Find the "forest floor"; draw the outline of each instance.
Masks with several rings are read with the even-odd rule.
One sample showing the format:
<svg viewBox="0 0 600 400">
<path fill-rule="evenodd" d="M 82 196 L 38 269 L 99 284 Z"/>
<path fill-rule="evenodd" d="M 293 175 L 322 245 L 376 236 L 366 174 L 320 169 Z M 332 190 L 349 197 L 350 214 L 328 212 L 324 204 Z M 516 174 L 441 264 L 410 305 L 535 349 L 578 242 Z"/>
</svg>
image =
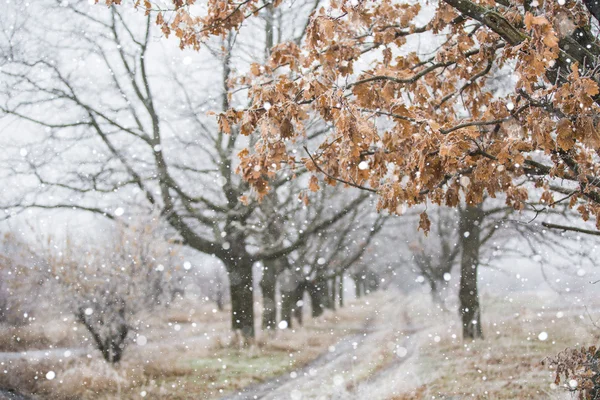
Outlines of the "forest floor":
<svg viewBox="0 0 600 400">
<path fill-rule="evenodd" d="M 598 332 L 583 305 L 554 296 L 523 293 L 505 297 L 483 296 L 483 324 L 485 339 L 474 342 L 462 342 L 457 313 L 443 311 L 433 305 L 425 294 L 378 293 L 349 303 L 345 307 L 314 320 L 308 319 L 303 327 L 278 331 L 269 335 L 261 335 L 252 347 L 239 349 L 228 329 L 228 313 L 215 311 L 210 304 L 192 305 L 187 301 L 181 301 L 161 315 L 149 316 L 145 324 L 149 327 L 137 333 L 147 337 L 147 345 L 132 344 L 126 350 L 123 361 L 115 368 L 102 361 L 97 351 L 81 345 L 87 343 L 85 333 L 72 334 L 74 326 L 70 320 L 63 321 L 66 333 L 57 336 L 58 327 L 52 327 L 53 337 L 36 340 L 30 330 L 28 340 L 32 343 L 53 342 L 54 349 L 25 351 L 27 340 L 17 341 L 18 352 L 0 352 L 0 399 L 11 398 L 6 390 L 13 389 L 32 398 L 81 399 L 261 399 L 473 399 L 555 399 L 570 398 L 564 389 L 553 384 L 554 374 L 540 362 L 568 347 L 596 344 Z M 6 341 L 9 333 L 20 334 L 25 338 L 25 327 L 23 332 L 0 332 L 0 342 Z M 55 372 L 56 378 L 48 380 L 46 376 L 49 371 Z"/>
</svg>

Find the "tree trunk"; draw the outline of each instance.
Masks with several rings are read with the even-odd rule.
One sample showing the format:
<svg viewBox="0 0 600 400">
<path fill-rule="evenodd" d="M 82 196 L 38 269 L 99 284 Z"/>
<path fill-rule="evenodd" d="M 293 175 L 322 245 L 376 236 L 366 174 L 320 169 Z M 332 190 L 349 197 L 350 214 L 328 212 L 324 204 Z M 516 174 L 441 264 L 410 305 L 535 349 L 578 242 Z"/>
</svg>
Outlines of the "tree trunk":
<svg viewBox="0 0 600 400">
<path fill-rule="evenodd" d="M 359 274 L 355 274 L 354 273 L 353 278 L 355 285 L 355 296 L 357 299 L 361 297 L 362 293 L 361 292 L 361 275 Z"/>
<path fill-rule="evenodd" d="M 365 284 L 364 282 L 365 288 L 365 294 L 369 294 L 375 291 L 379 288 L 379 276 L 376 272 L 369 270 L 366 275 L 367 277 Z"/>
<path fill-rule="evenodd" d="M 252 262 L 240 262 L 240 264 L 228 268 L 230 284 L 231 312 L 232 330 L 240 332 L 245 340 L 252 339 L 255 337 L 254 319 L 254 310 L 252 266 Z"/>
<path fill-rule="evenodd" d="M 330 309 L 335 310 L 336 308 L 336 303 L 337 297 L 336 293 L 337 291 L 336 278 L 335 276 L 331 279 L 330 279 L 328 284 L 329 290 L 329 301 L 328 301 Z"/>
<path fill-rule="evenodd" d="M 263 276 L 260 283 L 262 291 L 263 303 L 262 326 L 262 330 L 271 330 L 276 328 L 277 324 L 277 314 L 276 291 L 277 274 L 275 261 L 264 261 Z"/>
<path fill-rule="evenodd" d="M 219 311 L 223 311 L 224 307 L 224 299 L 223 290 L 221 286 L 220 286 L 216 289 L 215 300 L 217 308 Z"/>
<path fill-rule="evenodd" d="M 85 307 L 81 305 L 76 313 L 76 317 L 86 328 L 93 338 L 97 348 L 101 351 L 103 358 L 110 363 L 117 363 L 121 360 L 126 344 L 126 339 L 130 328 L 125 317 L 125 306 L 123 301 L 122 307 L 116 310 L 111 307 L 116 302 L 108 302 L 109 306 L 98 316 L 89 316 L 85 314 Z M 121 299 L 116 301 L 122 302 Z"/>
<path fill-rule="evenodd" d="M 323 314 L 324 301 L 326 296 L 324 296 L 325 291 L 325 287 L 326 281 L 321 280 L 317 277 L 314 281 L 307 284 L 307 290 L 310 297 L 311 303 L 311 314 L 313 318 L 316 318 Z"/>
<path fill-rule="evenodd" d="M 479 260 L 480 240 L 480 224 L 483 218 L 483 212 L 481 204 L 476 206 L 469 206 L 465 209 L 461 211 L 460 224 L 460 237 L 462 250 L 461 261 L 461 273 L 459 297 L 463 328 L 463 339 L 476 339 L 483 338 L 481 323 L 481 311 L 479 300 L 477 282 L 477 273 Z"/>
<path fill-rule="evenodd" d="M 293 314 L 297 321 L 300 326 L 303 324 L 303 302 L 304 294 L 306 286 L 304 282 L 299 282 L 298 286 L 294 292 L 293 301 L 294 301 L 293 310 Z"/>
<path fill-rule="evenodd" d="M 281 322 L 286 322 L 288 328 L 292 328 L 292 317 L 294 305 L 294 300 L 293 291 L 287 292 L 282 291 L 281 318 Z"/>
<path fill-rule="evenodd" d="M 438 306 L 442 311 L 448 311 L 446 305 L 445 300 L 448 294 L 447 289 L 449 284 L 445 281 L 441 281 L 431 280 L 429 282 L 431 290 L 431 296 L 434 304 Z"/>
<path fill-rule="evenodd" d="M 437 286 L 437 281 L 433 278 L 428 277 L 428 282 L 430 287 L 431 293 L 431 297 L 434 303 L 435 304 L 439 304 L 442 302 L 439 290 Z"/>
<path fill-rule="evenodd" d="M 280 289 L 282 298 L 281 311 L 281 321 L 287 322 L 287 327 L 292 328 L 292 318 L 296 307 L 297 297 L 297 292 L 301 290 L 302 282 L 302 278 L 289 269 L 288 269 L 282 273 L 280 279 Z"/>
<path fill-rule="evenodd" d="M 341 274 L 340 274 L 338 278 L 339 280 L 339 291 L 338 289 L 339 295 L 339 306 L 341 309 L 344 305 L 344 277 L 343 273 Z"/>
</svg>

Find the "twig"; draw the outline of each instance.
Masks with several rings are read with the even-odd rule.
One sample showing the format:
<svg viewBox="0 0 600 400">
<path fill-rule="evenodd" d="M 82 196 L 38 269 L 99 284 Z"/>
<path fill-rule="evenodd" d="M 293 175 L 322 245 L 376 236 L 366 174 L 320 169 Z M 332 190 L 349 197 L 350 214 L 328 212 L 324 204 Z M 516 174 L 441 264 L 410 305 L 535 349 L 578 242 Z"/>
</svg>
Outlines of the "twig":
<svg viewBox="0 0 600 400">
<path fill-rule="evenodd" d="M 311 160 L 313 164 L 317 169 L 318 171 L 322 173 L 328 177 L 337 181 L 362 190 L 368 191 L 373 193 L 377 193 L 377 190 L 359 185 L 336 177 L 330 174 L 325 171 L 318 165 L 309 151 L 305 145 L 303 148 Z"/>
<path fill-rule="evenodd" d="M 542 222 L 542 226 L 553 229 L 559 229 L 565 231 L 572 231 L 587 234 L 593 235 L 600 236 L 600 231 L 597 231 L 580 228 L 575 227 L 556 224 L 544 222 Z"/>
</svg>

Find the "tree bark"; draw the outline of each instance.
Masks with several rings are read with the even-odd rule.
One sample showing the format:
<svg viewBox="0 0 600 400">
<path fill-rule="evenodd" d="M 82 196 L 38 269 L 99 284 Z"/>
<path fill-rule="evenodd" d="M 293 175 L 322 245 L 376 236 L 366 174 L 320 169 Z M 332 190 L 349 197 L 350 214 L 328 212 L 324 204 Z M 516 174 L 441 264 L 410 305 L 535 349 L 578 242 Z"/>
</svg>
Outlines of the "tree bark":
<svg viewBox="0 0 600 400">
<path fill-rule="evenodd" d="M 277 309 L 276 294 L 277 270 L 276 261 L 264 261 L 263 276 L 260 283 L 262 291 L 263 303 L 262 326 L 262 330 L 271 330 L 276 328 L 277 324 Z"/>
<path fill-rule="evenodd" d="M 281 274 L 280 287 L 282 299 L 281 310 L 281 322 L 285 321 L 287 323 L 287 327 L 290 328 L 293 326 L 292 319 L 297 300 L 297 293 L 301 284 L 301 278 L 288 269 L 283 273 Z"/>
<path fill-rule="evenodd" d="M 245 340 L 252 339 L 255 337 L 254 319 L 254 308 L 252 266 L 252 262 L 241 262 L 229 268 L 228 268 L 230 284 L 231 312 L 232 330 L 240 332 Z"/>
<path fill-rule="evenodd" d="M 463 339 L 479 339 L 483 338 L 483 334 L 481 324 L 481 310 L 479 300 L 477 282 L 477 277 L 479 260 L 480 240 L 480 224 L 484 216 L 481 204 L 476 206 L 468 206 L 461 211 L 459 228 L 462 252 L 461 259 L 461 274 L 459 295 L 460 307 L 463 329 Z"/>
<path fill-rule="evenodd" d="M 369 294 L 375 291 L 379 288 L 379 275 L 375 272 L 371 270 L 369 270 L 366 275 L 367 277 L 365 282 L 364 283 L 365 291 L 364 289 L 365 294 Z"/>
<path fill-rule="evenodd" d="M 215 302 L 218 310 L 221 312 L 224 310 L 224 298 L 223 291 L 222 287 L 219 286 L 216 290 L 215 298 Z"/>
<path fill-rule="evenodd" d="M 434 280 L 429 282 L 431 290 L 431 296 L 434 304 L 438 306 L 442 311 L 448 311 L 445 301 L 448 295 L 448 282 L 443 280 L 441 281 Z"/>
<path fill-rule="evenodd" d="M 85 314 L 85 307 L 81 306 L 76 313 L 77 318 L 86 328 L 93 338 L 97 348 L 100 350 L 105 360 L 110 363 L 117 363 L 121 360 L 126 344 L 126 338 L 130 328 L 125 317 L 125 307 L 124 303 L 120 298 L 112 302 L 108 302 L 109 306 L 100 313 L 100 316 L 89 316 Z M 124 304 L 116 309 L 111 307 L 118 302 Z"/>
<path fill-rule="evenodd" d="M 436 280 L 430 277 L 428 277 L 428 281 L 431 291 L 431 297 L 433 301 L 435 304 L 439 304 L 442 302 L 439 290 L 437 286 L 437 284 Z"/>
<path fill-rule="evenodd" d="M 300 281 L 294 293 L 293 300 L 293 315 L 297 321 L 300 326 L 303 324 L 303 300 L 305 289 L 305 283 Z"/>
</svg>

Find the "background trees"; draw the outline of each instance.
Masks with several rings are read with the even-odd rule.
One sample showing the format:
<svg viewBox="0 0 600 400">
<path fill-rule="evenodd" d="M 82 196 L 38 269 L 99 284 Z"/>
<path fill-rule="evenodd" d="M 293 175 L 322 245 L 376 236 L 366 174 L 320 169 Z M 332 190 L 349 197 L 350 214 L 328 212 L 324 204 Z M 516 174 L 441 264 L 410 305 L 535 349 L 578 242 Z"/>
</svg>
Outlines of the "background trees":
<svg viewBox="0 0 600 400">
<path fill-rule="evenodd" d="M 408 244 L 412 254 L 412 260 L 417 271 L 424 279 L 429 286 L 431 290 L 432 299 L 440 306 L 445 308 L 444 302 L 448 294 L 448 287 L 452 271 L 456 264 L 461 249 L 460 244 L 460 239 L 457 230 L 457 224 L 458 216 L 454 210 L 444 208 L 440 207 L 432 217 L 432 224 L 429 237 L 420 237 Z"/>
<path fill-rule="evenodd" d="M 0 242 L 0 323 L 5 323 L 14 326 L 25 324 L 35 317 L 35 311 L 39 311 L 35 305 L 46 293 L 35 272 L 35 266 L 40 260 L 39 255 L 36 255 L 30 243 L 22 239 L 14 232 L 7 232 L 2 235 Z M 32 288 L 37 289 L 32 292 Z"/>
</svg>

